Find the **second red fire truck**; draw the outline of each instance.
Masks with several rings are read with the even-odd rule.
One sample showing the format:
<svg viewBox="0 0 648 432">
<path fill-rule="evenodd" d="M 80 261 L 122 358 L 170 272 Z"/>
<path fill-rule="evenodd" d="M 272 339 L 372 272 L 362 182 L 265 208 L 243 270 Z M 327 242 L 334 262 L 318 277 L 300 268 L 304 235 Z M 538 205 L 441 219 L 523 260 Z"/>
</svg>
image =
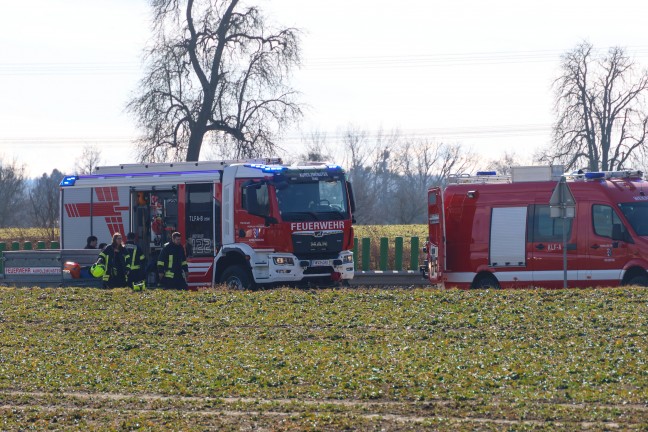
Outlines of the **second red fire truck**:
<svg viewBox="0 0 648 432">
<path fill-rule="evenodd" d="M 286 166 L 278 159 L 239 161 L 186 162 L 162 164 L 130 164 L 97 168 L 92 175 L 67 176 L 61 183 L 61 249 L 82 249 L 88 236 L 92 234 L 109 243 L 113 233 L 134 231 L 150 262 L 156 262 L 159 251 L 174 231 L 180 231 L 189 247 L 189 287 L 196 287 L 222 283 L 241 288 L 277 284 L 334 284 L 347 282 L 354 276 L 353 243 L 353 222 L 354 201 L 351 187 L 341 166 L 320 163 Z"/>
<path fill-rule="evenodd" d="M 532 287 L 561 288 L 563 284 L 563 223 L 566 232 L 567 278 L 569 287 L 635 285 L 648 286 L 648 185 L 640 171 L 633 170 L 609 172 L 583 172 L 565 175 L 560 167 L 514 167 L 511 176 L 498 176 L 493 172 L 449 177 L 446 187 L 431 187 L 428 193 L 429 240 L 426 246 L 427 259 L 421 270 L 431 283 L 460 288 L 517 288 Z M 575 201 L 574 218 L 551 217 L 550 199 L 558 181 L 564 174 Z"/>
</svg>

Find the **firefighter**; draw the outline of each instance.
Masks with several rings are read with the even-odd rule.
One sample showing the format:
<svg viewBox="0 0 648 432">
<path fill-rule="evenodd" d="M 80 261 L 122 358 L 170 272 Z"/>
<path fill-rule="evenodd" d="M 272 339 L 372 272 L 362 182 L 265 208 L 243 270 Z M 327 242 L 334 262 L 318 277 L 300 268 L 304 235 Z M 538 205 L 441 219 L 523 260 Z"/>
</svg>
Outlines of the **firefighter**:
<svg viewBox="0 0 648 432">
<path fill-rule="evenodd" d="M 181 243 L 181 234 L 178 232 L 174 232 L 171 237 L 171 241 L 165 244 L 160 253 L 157 261 L 158 275 L 164 289 L 178 289 L 185 290 L 189 288 L 186 281 L 188 274 L 188 266 L 185 251 Z"/>
<path fill-rule="evenodd" d="M 128 285 L 137 290 L 144 287 L 145 276 L 144 273 L 146 259 L 143 250 L 135 242 L 136 236 L 134 232 L 129 232 L 127 236 L 127 241 L 125 245 L 126 255 L 126 264 L 128 271 Z"/>
<path fill-rule="evenodd" d="M 106 288 L 123 287 L 127 286 L 126 279 L 127 281 L 128 268 L 126 262 L 126 252 L 124 247 L 122 244 L 122 235 L 116 231 L 113 235 L 111 244 L 107 246 L 100 252 L 98 261 L 96 262 L 103 264 L 105 268 L 105 274 L 103 275 L 104 287 Z"/>
</svg>

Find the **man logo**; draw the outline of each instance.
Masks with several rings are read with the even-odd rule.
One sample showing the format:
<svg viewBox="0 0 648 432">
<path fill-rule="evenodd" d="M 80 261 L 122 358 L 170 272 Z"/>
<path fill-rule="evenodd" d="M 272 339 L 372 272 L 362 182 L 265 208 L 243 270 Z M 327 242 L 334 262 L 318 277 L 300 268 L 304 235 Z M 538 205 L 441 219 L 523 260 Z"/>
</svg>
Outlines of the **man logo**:
<svg viewBox="0 0 648 432">
<path fill-rule="evenodd" d="M 325 234 L 321 231 L 315 231 L 313 235 L 316 238 L 322 238 L 324 235 Z"/>
</svg>

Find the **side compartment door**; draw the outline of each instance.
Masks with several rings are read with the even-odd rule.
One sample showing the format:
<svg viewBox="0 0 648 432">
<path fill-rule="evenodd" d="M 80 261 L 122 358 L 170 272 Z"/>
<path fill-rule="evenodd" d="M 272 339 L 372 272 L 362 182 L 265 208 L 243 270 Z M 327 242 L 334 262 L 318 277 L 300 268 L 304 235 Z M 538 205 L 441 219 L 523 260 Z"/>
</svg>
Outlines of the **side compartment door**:
<svg viewBox="0 0 648 432">
<path fill-rule="evenodd" d="M 442 280 L 446 266 L 445 259 L 445 228 L 442 189 L 437 187 L 429 189 L 428 194 L 428 222 L 429 236 L 427 244 L 427 271 L 429 279 L 431 283 L 437 283 Z"/>
<path fill-rule="evenodd" d="M 189 266 L 189 286 L 200 286 L 209 285 L 213 278 L 213 269 L 215 250 L 215 243 L 214 238 L 216 225 L 220 228 L 220 207 L 214 197 L 214 188 L 212 183 L 203 183 L 199 184 L 186 184 L 185 189 L 185 195 L 184 206 L 185 210 L 186 248 Z M 214 212 L 216 206 L 219 213 Z"/>
<path fill-rule="evenodd" d="M 489 266 L 494 267 L 526 267 L 526 257 L 525 242 L 527 218 L 527 207 L 492 207 L 490 234 L 489 257 Z"/>
</svg>

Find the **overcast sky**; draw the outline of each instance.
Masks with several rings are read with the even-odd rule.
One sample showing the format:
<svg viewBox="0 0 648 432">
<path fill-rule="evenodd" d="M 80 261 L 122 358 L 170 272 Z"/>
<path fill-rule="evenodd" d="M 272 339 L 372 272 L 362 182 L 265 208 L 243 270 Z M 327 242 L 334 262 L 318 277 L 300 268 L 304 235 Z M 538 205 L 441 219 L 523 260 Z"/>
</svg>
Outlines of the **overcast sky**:
<svg viewBox="0 0 648 432">
<path fill-rule="evenodd" d="M 303 68 L 295 73 L 293 87 L 302 92 L 302 102 L 308 105 L 303 122 L 285 134 L 284 147 L 297 147 L 301 134 L 320 129 L 334 143 L 349 124 L 374 132 L 380 128 L 445 142 L 460 143 L 490 159 L 499 159 L 507 149 L 526 159 L 538 148 L 548 143 L 553 119 L 551 84 L 558 74 L 560 55 L 586 39 L 600 50 L 622 45 L 641 65 L 648 66 L 648 41 L 645 30 L 648 1 L 551 0 L 542 2 L 458 0 L 441 2 L 426 0 L 257 0 L 271 22 L 303 29 Z M 0 159 L 27 164 L 29 176 L 38 176 L 55 168 L 68 173 L 85 145 L 99 145 L 105 164 L 135 162 L 131 142 L 138 134 L 134 120 L 123 110 L 141 75 L 141 54 L 150 36 L 148 1 L 142 0 L 33 0 L 3 3 L 0 24 Z"/>
</svg>

